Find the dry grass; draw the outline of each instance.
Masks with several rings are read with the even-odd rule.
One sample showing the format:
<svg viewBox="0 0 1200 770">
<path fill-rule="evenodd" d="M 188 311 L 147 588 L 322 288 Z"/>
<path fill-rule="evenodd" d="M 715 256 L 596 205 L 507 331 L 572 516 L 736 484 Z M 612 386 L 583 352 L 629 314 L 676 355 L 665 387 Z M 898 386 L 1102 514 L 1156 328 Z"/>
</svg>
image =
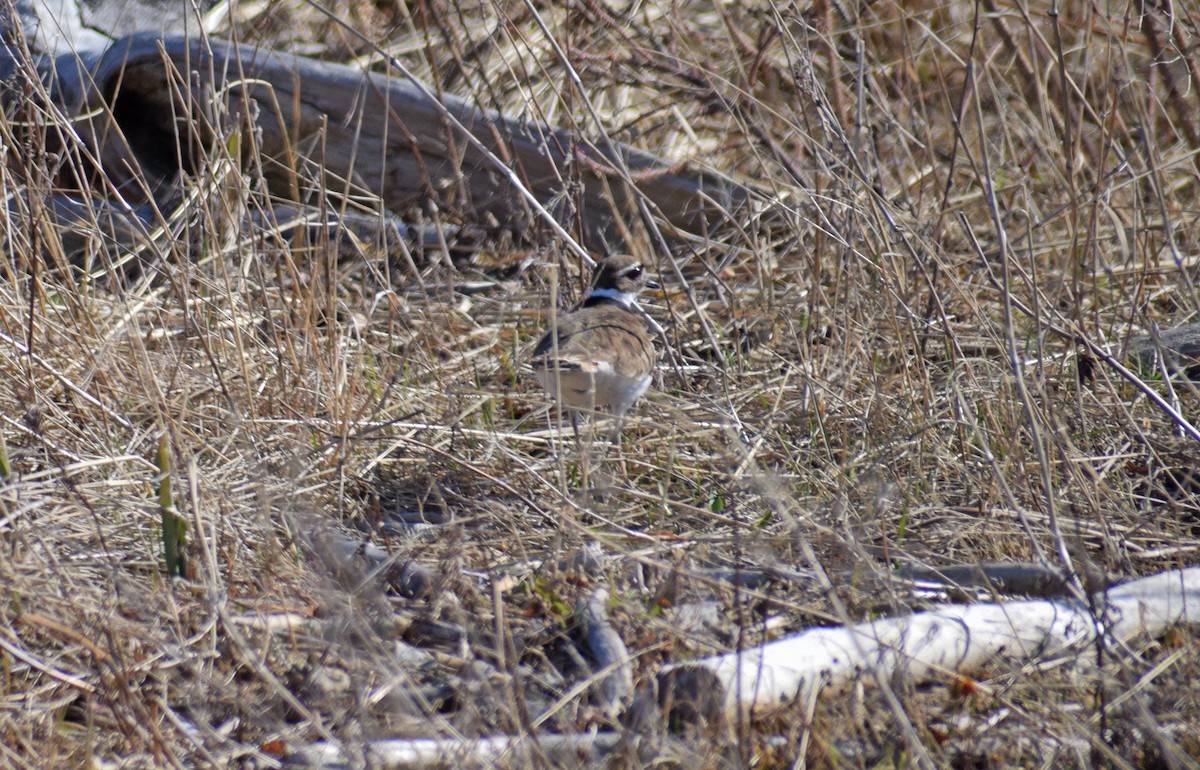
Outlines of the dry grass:
<svg viewBox="0 0 1200 770">
<path fill-rule="evenodd" d="M 1198 489 L 1170 474 L 1195 466 L 1200 448 L 1136 388 L 1085 350 L 1084 338 L 1121 358 L 1130 335 L 1196 319 L 1198 22 L 1186 3 L 1145 9 L 1046 0 L 792 5 L 777 2 L 600 4 L 338 2 L 330 7 L 434 84 L 508 113 L 596 132 L 591 108 L 614 139 L 750 180 L 774 198 L 770 212 L 719 239 L 660 254 L 639 222 L 627 225 L 668 286 L 645 304 L 665 328 L 663 366 L 623 436 L 624 472 L 598 442 L 592 493 L 581 492 L 579 458 L 520 361 L 544 325 L 552 289 L 566 303 L 579 295 L 579 266 L 553 242 L 489 243 L 471 260 L 430 259 L 417 275 L 389 256 L 252 232 L 238 205 L 263 206 L 251 171 L 215 154 L 184 209 L 188 236 L 160 244 L 144 272 L 130 277 L 97 262 L 90 280 L 56 258 L 55 238 L 36 209 L 9 214 L 0 301 L 1 437 L 12 472 L 0 493 L 0 767 L 268 766 L 278 751 L 323 738 L 569 732 L 610 722 L 572 687 L 583 678 L 569 639 L 571 607 L 597 583 L 611 586 L 614 616 L 644 685 L 660 663 L 735 647 L 784 631 L 913 607 L 910 597 L 863 588 L 866 578 L 893 565 L 1039 559 L 1133 576 L 1197 562 Z M 1187 628 L 1131 652 L 1030 671 L 999 661 L 964 693 L 961 683 L 895 684 L 901 712 L 877 695 L 821 704 L 810 725 L 799 707 L 683 742 L 686 764 L 835 767 L 1186 767 L 1200 761 L 1199 643 Z M 374 67 L 379 57 L 306 5 L 289 0 L 234 9 L 240 39 Z M 165 434 L 177 507 L 189 525 L 190 581 L 172 584 L 164 575 L 153 453 Z M 375 542 L 436 576 L 430 592 L 407 598 L 330 548 L 336 531 Z M 810 567 L 807 546 L 834 580 L 834 592 L 779 582 L 749 590 L 707 579 L 702 567 Z M 5 125 L 9 193 L 51 187 L 45 160 Z M 1200 412 L 1193 387 L 1139 372 L 1192 421 Z M 605 556 L 589 575 L 571 561 L 591 545 Z M 585 86 L 573 89 L 547 29 Z"/>
</svg>

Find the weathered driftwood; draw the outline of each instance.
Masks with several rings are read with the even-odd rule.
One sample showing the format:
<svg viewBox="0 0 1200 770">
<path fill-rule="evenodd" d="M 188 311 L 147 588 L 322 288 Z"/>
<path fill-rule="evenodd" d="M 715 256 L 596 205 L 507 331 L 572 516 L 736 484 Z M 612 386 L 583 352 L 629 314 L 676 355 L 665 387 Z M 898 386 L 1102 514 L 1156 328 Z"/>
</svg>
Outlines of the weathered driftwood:
<svg viewBox="0 0 1200 770">
<path fill-rule="evenodd" d="M 600 708 L 610 716 L 617 716 L 627 708 L 634 695 L 633 675 L 630 655 L 624 642 L 610 621 L 607 614 L 608 590 L 601 588 L 596 590 L 577 606 L 576 612 L 585 649 L 596 670 L 597 681 L 593 689 L 593 694 Z"/>
<path fill-rule="evenodd" d="M 915 591 L 936 591 L 966 596 L 978 595 L 982 592 L 985 597 L 989 594 L 1020 595 L 1039 598 L 1065 598 L 1071 595 L 1070 587 L 1063 577 L 1048 567 L 1036 563 L 1004 562 L 984 562 L 973 565 L 957 565 L 938 568 L 906 564 L 898 572 L 899 578 L 910 582 Z M 1080 576 L 1087 590 L 1094 591 L 1106 588 L 1113 583 L 1106 576 L 1089 571 Z"/>
<path fill-rule="evenodd" d="M 532 765 L 536 756 L 555 765 L 578 767 L 593 762 L 615 750 L 623 740 L 622 734 L 613 732 L 571 734 L 549 734 L 522 737 L 506 736 L 470 739 L 394 739 L 369 742 L 360 749 L 368 767 L 391 770 L 500 763 L 510 766 L 523 766 L 522 758 Z M 285 767 L 334 769 L 356 766 L 353 754 L 344 747 L 330 743 L 318 743 L 296 750 L 285 759 Z"/>
<path fill-rule="evenodd" d="M 636 195 L 643 195 L 667 226 L 696 234 L 708 233 L 748 201 L 747 189 L 715 173 L 674 168 L 653 155 L 622 146 L 602 148 L 565 129 L 515 121 L 450 94 L 434 98 L 428 90 L 398 75 L 374 73 L 207 38 L 139 33 L 116 40 L 108 48 L 29 58 L 19 44 L 0 46 L 0 74 L 5 86 L 4 107 L 14 125 L 44 125 L 50 149 L 72 156 L 91 156 L 99 166 L 61 175 L 94 198 L 119 198 L 132 204 L 166 201 L 176 195 L 181 176 L 197 172 L 205 152 L 235 133 L 246 166 L 260 170 L 274 196 L 309 204 L 326 194 L 364 210 L 442 212 L 451 221 L 495 224 L 524 235 L 538 218 L 508 172 L 509 168 L 566 231 L 578 234 L 595 250 L 621 246 L 617 221 L 637 222 Z M 49 125 L 35 78 L 43 83 L 54 108 L 72 123 L 70 131 Z M 148 224 L 138 211 L 127 211 L 131 221 Z M 455 123 L 469 131 L 482 146 L 474 146 Z"/>
<path fill-rule="evenodd" d="M 968 672 L 1001 654 L 1016 661 L 1065 653 L 1078 654 L 1092 645 L 1099 626 L 1111 642 L 1158 633 L 1174 622 L 1195 622 L 1200 616 L 1200 567 L 1166 572 L 1117 586 L 1095 596 L 1099 620 L 1085 607 L 1073 602 L 1040 600 L 948 606 L 904 617 L 866 622 L 851 627 L 817 628 L 755 648 L 674 665 L 664 670 L 662 684 L 668 703 L 688 704 L 696 700 L 718 699 L 727 711 L 768 709 L 790 702 L 806 703 L 819 693 L 840 693 L 857 681 L 869 683 L 898 676 L 918 678 L 952 672 Z"/>
<path fill-rule="evenodd" d="M 1180 326 L 1133 338 L 1129 342 L 1129 351 L 1132 358 L 1143 367 L 1151 369 L 1163 366 L 1168 373 L 1180 373 L 1191 379 L 1200 379 L 1200 323 L 1191 323 Z"/>
<path fill-rule="evenodd" d="M 976 565 L 960 565 L 937 568 L 912 565 L 902 566 L 897 572 L 868 574 L 846 572 L 836 576 L 848 582 L 868 580 L 877 582 L 879 590 L 887 588 L 909 591 L 921 597 L 939 596 L 988 598 L 994 594 L 1019 595 L 1030 597 L 1053 598 L 1070 596 L 1070 590 L 1066 581 L 1051 569 L 1035 563 L 984 562 Z M 687 568 L 685 574 L 746 589 L 756 589 L 773 580 L 801 585 L 817 585 L 817 575 L 810 570 L 772 565 L 761 568 Z M 1082 576 L 1089 590 L 1107 587 L 1106 576 L 1088 574 Z"/>
<path fill-rule="evenodd" d="M 327 546 L 344 559 L 361 559 L 371 567 L 372 575 L 381 578 L 400 596 L 410 599 L 427 599 L 432 597 L 438 583 L 436 575 L 430 568 L 416 562 L 403 559 L 399 555 L 389 554 L 378 546 L 370 542 L 352 540 L 337 533 L 329 533 L 327 537 Z"/>
</svg>

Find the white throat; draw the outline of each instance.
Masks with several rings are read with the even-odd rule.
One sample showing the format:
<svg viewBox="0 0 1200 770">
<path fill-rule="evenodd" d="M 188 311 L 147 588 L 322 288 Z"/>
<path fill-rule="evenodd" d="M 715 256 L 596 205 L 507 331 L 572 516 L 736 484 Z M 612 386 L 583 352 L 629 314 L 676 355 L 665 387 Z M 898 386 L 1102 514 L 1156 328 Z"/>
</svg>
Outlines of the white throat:
<svg viewBox="0 0 1200 770">
<path fill-rule="evenodd" d="M 604 298 L 612 300 L 627 308 L 631 308 L 636 306 L 636 298 L 634 293 L 630 292 L 624 292 L 613 288 L 603 287 L 598 287 L 590 290 L 587 297 L 588 300 L 595 298 Z"/>
</svg>

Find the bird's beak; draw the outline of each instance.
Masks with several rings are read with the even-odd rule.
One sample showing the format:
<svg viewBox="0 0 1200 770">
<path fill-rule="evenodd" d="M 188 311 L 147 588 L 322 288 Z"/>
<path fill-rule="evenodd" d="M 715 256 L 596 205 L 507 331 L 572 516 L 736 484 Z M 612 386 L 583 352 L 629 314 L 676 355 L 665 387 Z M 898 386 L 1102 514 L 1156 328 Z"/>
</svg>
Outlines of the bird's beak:
<svg viewBox="0 0 1200 770">
<path fill-rule="evenodd" d="M 648 279 L 645 284 L 645 288 L 652 290 L 660 290 L 663 288 L 661 283 L 656 280 L 652 279 Z"/>
</svg>

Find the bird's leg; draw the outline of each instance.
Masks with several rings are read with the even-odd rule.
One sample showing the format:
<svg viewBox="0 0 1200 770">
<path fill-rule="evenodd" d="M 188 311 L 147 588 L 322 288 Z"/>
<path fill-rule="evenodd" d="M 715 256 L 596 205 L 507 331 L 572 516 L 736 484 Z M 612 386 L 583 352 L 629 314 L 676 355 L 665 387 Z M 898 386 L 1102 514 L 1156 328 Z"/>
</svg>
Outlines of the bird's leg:
<svg viewBox="0 0 1200 770">
<path fill-rule="evenodd" d="M 590 481 L 590 435 L 585 439 L 580 430 L 579 425 L 578 410 L 572 408 L 569 412 L 575 438 L 580 475 L 581 487 L 585 495 L 588 493 Z"/>
<path fill-rule="evenodd" d="M 628 474 L 621 444 L 621 435 L 624 425 L 624 417 L 623 413 L 616 413 L 614 416 L 614 423 L 610 438 L 615 453 L 620 474 L 622 480 L 628 483 Z"/>
</svg>

